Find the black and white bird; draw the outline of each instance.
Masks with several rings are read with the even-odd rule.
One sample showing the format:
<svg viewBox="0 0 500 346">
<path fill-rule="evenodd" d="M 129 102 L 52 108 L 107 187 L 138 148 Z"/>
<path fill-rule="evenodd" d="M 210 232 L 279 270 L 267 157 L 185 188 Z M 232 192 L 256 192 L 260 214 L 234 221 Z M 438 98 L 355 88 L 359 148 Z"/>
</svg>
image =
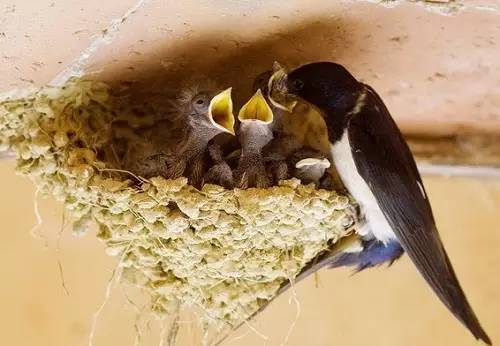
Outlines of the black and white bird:
<svg viewBox="0 0 500 346">
<path fill-rule="evenodd" d="M 359 204 L 365 223 L 358 231 L 362 238 L 362 245 L 359 250 L 324 257 L 320 266 L 353 266 L 360 270 L 386 263 L 391 263 L 406 252 L 427 282 L 445 305 L 470 331 L 477 338 L 490 345 L 491 340 L 481 326 L 461 287 L 439 236 L 427 194 L 413 157 L 401 133 L 379 95 L 369 86 L 359 82 L 341 65 L 328 62 L 320 62 L 302 66 L 287 74 L 283 73 L 271 79 L 272 88 L 284 94 L 294 96 L 313 105 L 320 111 L 326 122 L 333 161 L 345 186 Z M 272 101 L 279 107 L 280 102 Z"/>
</svg>

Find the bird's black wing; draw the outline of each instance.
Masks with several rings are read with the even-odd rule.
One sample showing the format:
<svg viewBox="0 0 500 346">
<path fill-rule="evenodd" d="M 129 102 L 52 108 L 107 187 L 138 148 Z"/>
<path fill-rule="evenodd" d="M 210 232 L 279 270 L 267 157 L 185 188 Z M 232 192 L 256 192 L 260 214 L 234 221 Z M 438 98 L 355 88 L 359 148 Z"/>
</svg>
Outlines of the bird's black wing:
<svg viewBox="0 0 500 346">
<path fill-rule="evenodd" d="M 491 345 L 490 340 L 478 321 L 461 288 L 435 226 L 434 217 L 415 162 L 407 144 L 398 128 L 381 99 L 374 90 L 367 86 L 365 103 L 358 113 L 353 115 L 349 123 L 348 135 L 356 167 L 360 175 L 368 184 L 380 207 L 402 246 L 425 279 L 442 301 L 450 310 L 472 333 L 475 337 Z"/>
</svg>

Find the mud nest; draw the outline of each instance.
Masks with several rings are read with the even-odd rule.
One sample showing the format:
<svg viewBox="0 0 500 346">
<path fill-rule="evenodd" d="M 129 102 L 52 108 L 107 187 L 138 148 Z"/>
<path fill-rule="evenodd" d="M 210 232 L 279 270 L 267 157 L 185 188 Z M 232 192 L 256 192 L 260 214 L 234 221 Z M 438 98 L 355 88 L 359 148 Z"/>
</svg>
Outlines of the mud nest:
<svg viewBox="0 0 500 346">
<path fill-rule="evenodd" d="M 143 178 L 120 168 L 111 147 L 110 124 L 118 119 L 132 128 L 139 122 L 154 124 L 156 112 L 131 103 L 102 83 L 73 79 L 61 87 L 45 87 L 19 98 L 11 97 L 0 100 L 0 149 L 14 151 L 17 155 L 17 170 L 31 178 L 41 192 L 62 201 L 74 220 L 74 233 L 84 233 L 93 220 L 99 227 L 98 237 L 106 244 L 106 253 L 118 257 L 123 279 L 146 290 L 151 295 L 151 309 L 159 313 L 171 313 L 180 306 L 202 308 L 209 323 L 236 326 L 258 310 L 276 295 L 280 287 L 297 276 L 302 268 L 344 236 L 353 221 L 348 211 L 351 205 L 348 198 L 333 191 L 318 189 L 313 185 L 302 185 L 298 179 L 285 180 L 268 189 L 226 189 L 221 186 L 206 184 L 200 190 L 187 184 L 187 178 L 170 180 L 159 177 Z"/>
</svg>

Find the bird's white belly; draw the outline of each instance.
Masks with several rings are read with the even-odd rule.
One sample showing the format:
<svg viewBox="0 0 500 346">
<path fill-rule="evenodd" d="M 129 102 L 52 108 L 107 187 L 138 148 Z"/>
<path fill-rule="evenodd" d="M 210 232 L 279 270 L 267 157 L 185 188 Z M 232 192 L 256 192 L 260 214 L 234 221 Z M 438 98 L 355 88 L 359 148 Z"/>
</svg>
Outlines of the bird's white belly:
<svg viewBox="0 0 500 346">
<path fill-rule="evenodd" d="M 384 242 L 397 238 L 394 233 L 387 220 L 379 207 L 375 197 L 367 184 L 359 174 L 355 165 L 350 146 L 347 131 L 345 131 L 340 141 L 331 146 L 332 157 L 341 179 L 345 186 L 361 207 L 361 211 L 368 223 L 357 231 L 362 235 L 370 235 L 370 232 L 376 238 Z"/>
</svg>

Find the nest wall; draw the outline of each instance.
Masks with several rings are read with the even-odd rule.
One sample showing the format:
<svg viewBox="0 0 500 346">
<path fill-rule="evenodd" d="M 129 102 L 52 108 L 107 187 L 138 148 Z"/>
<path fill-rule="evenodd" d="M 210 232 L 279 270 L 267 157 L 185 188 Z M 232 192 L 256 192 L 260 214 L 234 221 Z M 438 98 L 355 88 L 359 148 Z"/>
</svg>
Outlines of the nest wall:
<svg viewBox="0 0 500 346">
<path fill-rule="evenodd" d="M 136 104 L 129 104 L 106 85 L 98 82 L 73 79 L 61 87 L 46 87 L 19 98 L 10 97 L 0 101 L 0 149 L 14 151 L 17 156 L 17 170 L 34 181 L 40 192 L 62 201 L 74 220 L 73 231 L 78 234 L 85 233 L 93 221 L 98 225 L 98 236 L 106 245 L 107 254 L 118 257 L 122 279 L 145 289 L 151 297 L 151 309 L 159 313 L 170 313 L 182 306 L 193 306 L 203 309 L 206 319 L 215 324 L 237 325 L 257 311 L 276 295 L 282 285 L 297 276 L 305 266 L 347 234 L 354 220 L 349 212 L 351 205 L 347 197 L 332 191 L 316 189 L 314 185 L 303 185 L 296 179 L 282 181 L 279 185 L 266 189 L 228 190 L 216 185 L 206 185 L 200 190 L 188 185 L 185 178 L 170 180 L 159 177 L 145 179 L 119 168 L 112 150 L 110 123 L 117 120 L 124 121 L 132 128 L 139 122 L 151 122 L 157 115 L 149 109 L 138 112 Z"/>
</svg>

